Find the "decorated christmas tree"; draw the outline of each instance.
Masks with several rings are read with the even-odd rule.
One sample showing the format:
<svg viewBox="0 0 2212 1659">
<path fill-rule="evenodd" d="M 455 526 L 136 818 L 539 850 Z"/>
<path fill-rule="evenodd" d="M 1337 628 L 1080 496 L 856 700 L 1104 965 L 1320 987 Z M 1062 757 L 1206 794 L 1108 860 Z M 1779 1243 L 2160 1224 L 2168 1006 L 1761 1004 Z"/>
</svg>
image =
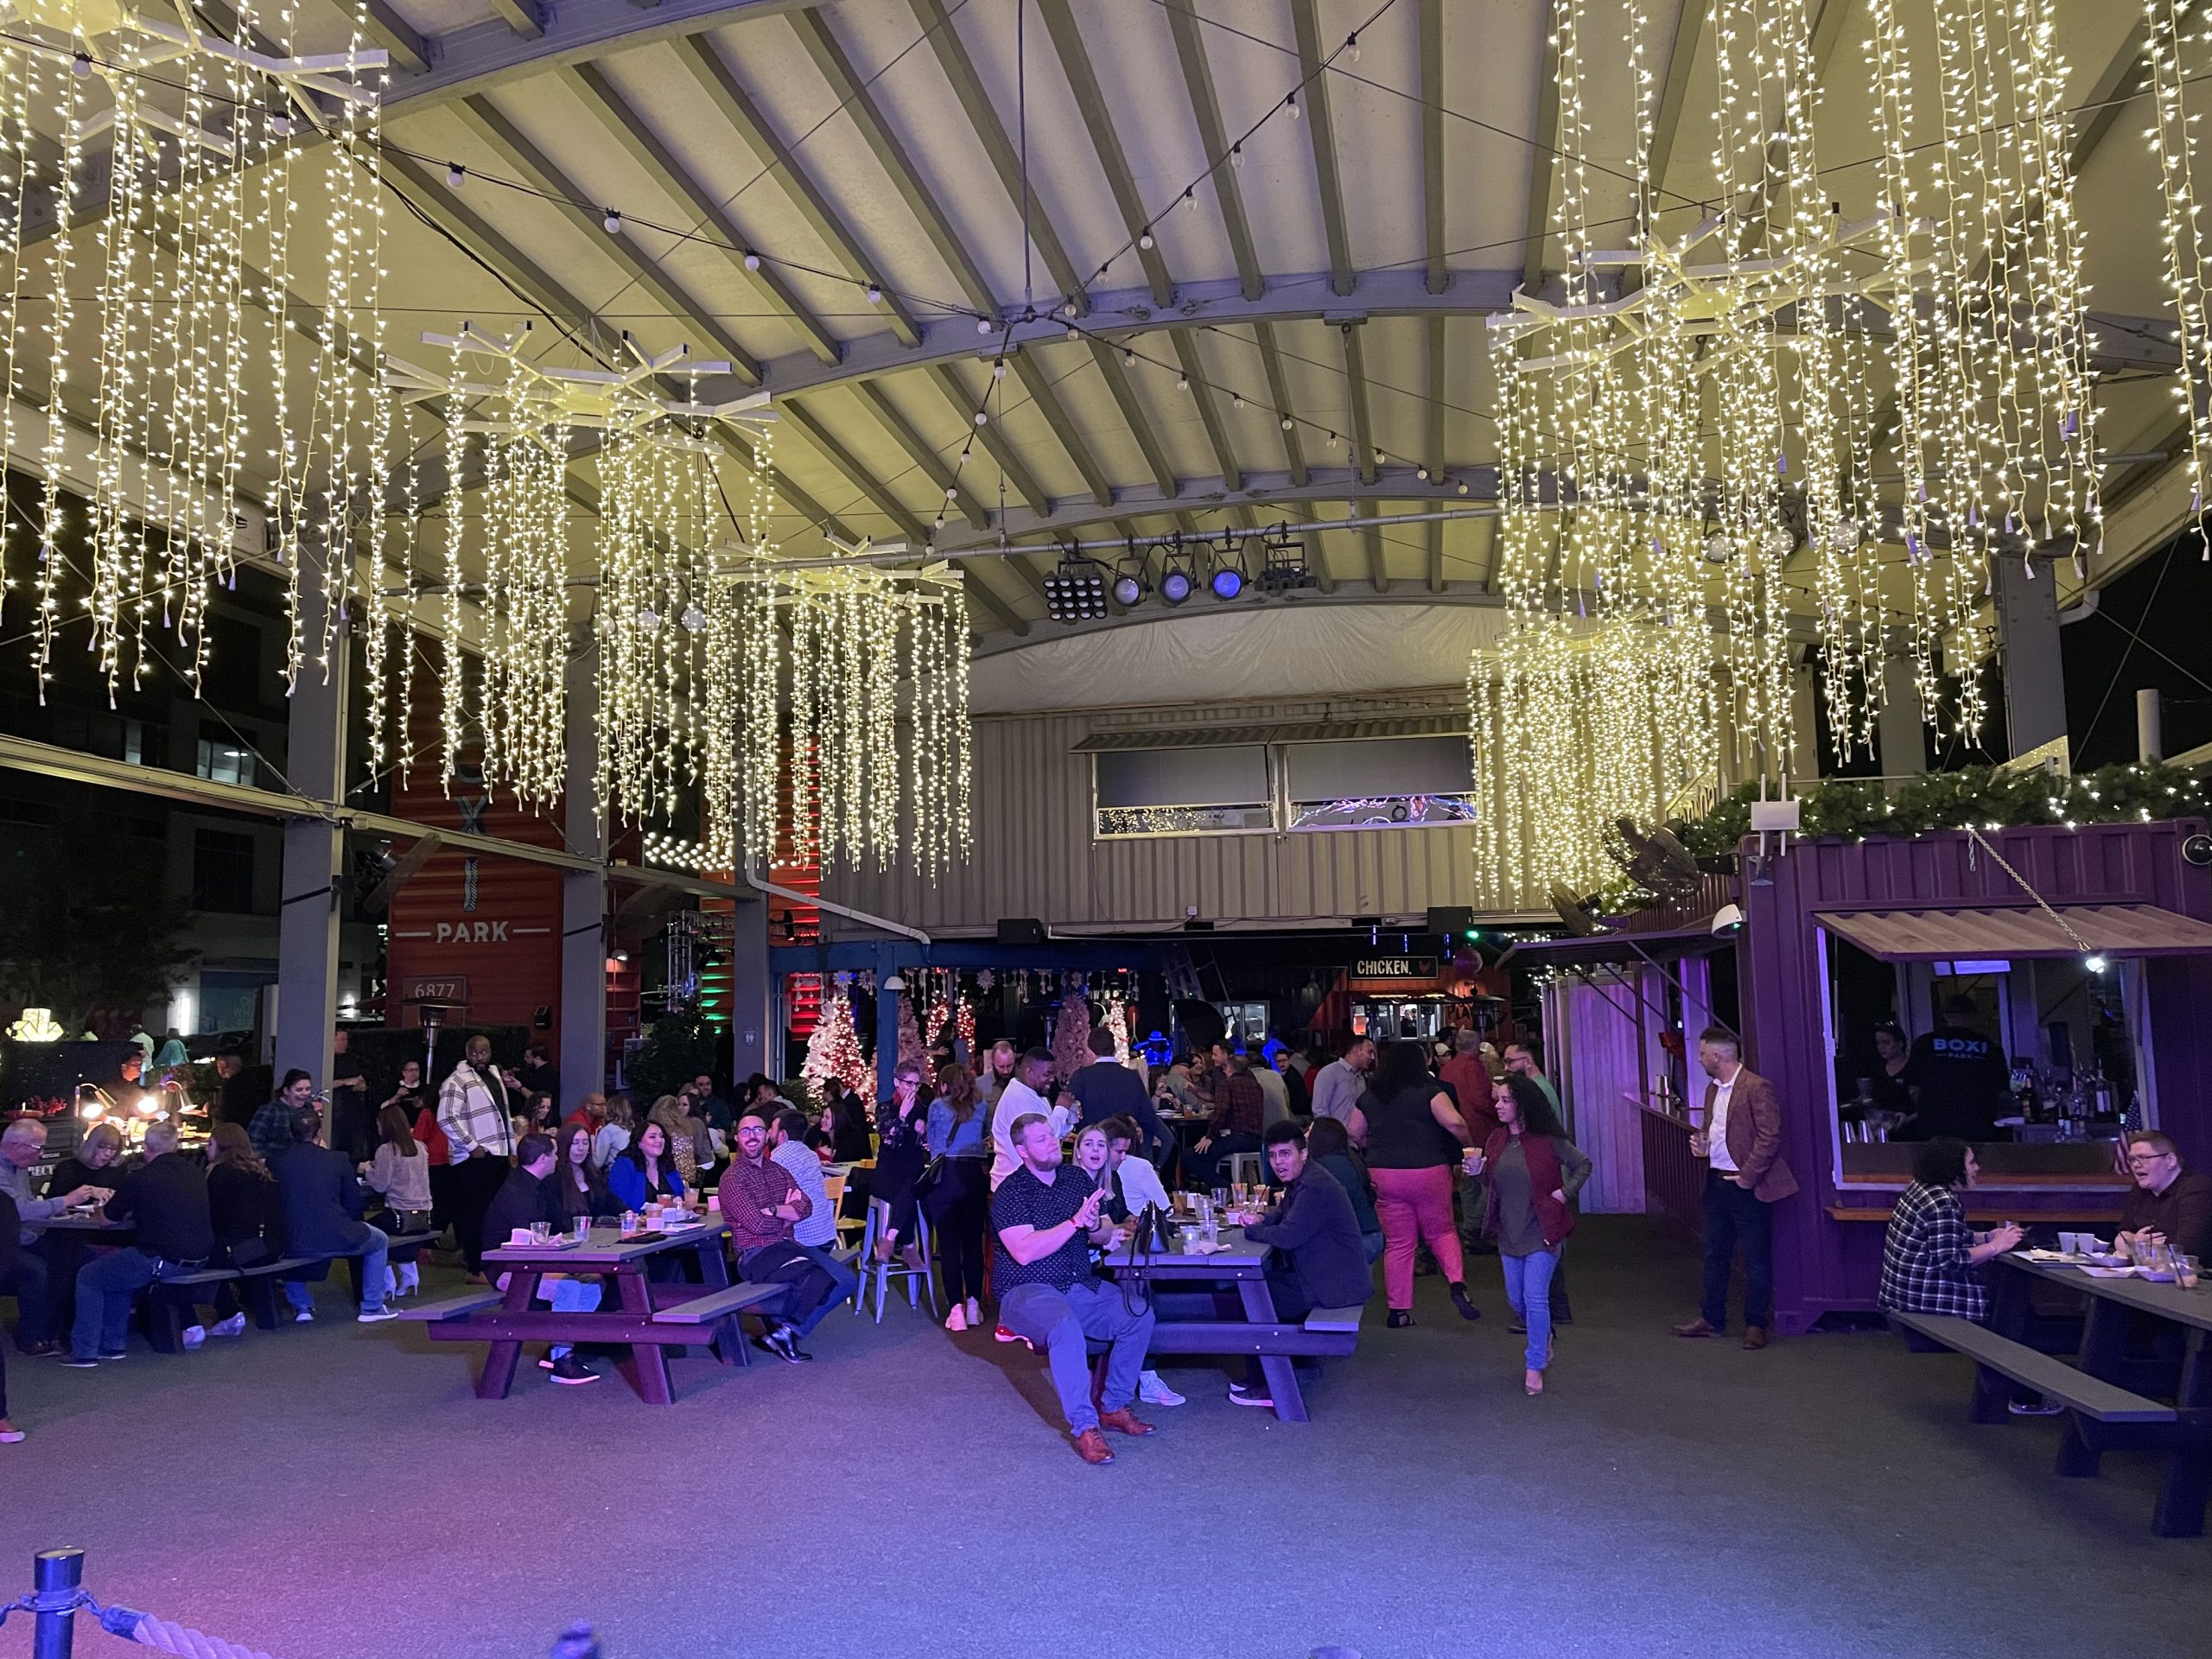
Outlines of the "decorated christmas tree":
<svg viewBox="0 0 2212 1659">
<path fill-rule="evenodd" d="M 963 993 L 959 1000 L 955 1018 L 955 1028 L 957 1038 L 972 1066 L 975 1063 L 976 1033 L 976 1016 L 973 1005 Z"/>
<path fill-rule="evenodd" d="M 848 995 L 842 983 L 823 1005 L 817 1027 L 810 1036 L 801 1070 L 802 1077 L 818 1089 L 826 1079 L 835 1077 L 866 1099 L 873 1096 L 871 1067 L 861 1047 Z"/>
<path fill-rule="evenodd" d="M 1052 1023 L 1052 1046 L 1056 1079 L 1064 1084 L 1081 1067 L 1094 1058 L 1088 1047 L 1092 1020 L 1088 1001 L 1079 984 L 1068 989 Z"/>
<path fill-rule="evenodd" d="M 1126 1004 L 1118 995 L 1107 1000 L 1104 1023 L 1115 1043 L 1115 1059 L 1117 1064 L 1127 1065 L 1130 1058 L 1130 1049 Z"/>
<path fill-rule="evenodd" d="M 912 1064 L 927 1071 L 927 1052 L 914 1014 L 911 993 L 902 990 L 896 995 L 897 1012 L 897 1056 L 899 1065 Z"/>
</svg>

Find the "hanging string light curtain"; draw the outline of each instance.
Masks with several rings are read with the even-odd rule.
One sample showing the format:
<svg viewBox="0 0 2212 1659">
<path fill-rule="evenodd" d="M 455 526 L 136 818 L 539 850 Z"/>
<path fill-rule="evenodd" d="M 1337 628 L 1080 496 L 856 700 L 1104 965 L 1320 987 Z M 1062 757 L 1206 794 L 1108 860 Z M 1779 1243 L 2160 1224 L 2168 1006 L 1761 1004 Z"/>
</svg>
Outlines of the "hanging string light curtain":
<svg viewBox="0 0 2212 1659">
<path fill-rule="evenodd" d="M 375 156 L 384 51 L 369 48 L 365 0 L 343 52 L 293 55 L 291 6 L 239 3 L 234 38 L 105 0 L 18 0 L 0 48 L 0 257 L 6 264 L 4 461 L 12 497 L 18 470 L 38 480 L 37 500 L 8 500 L 9 520 L 38 526 L 34 594 L 35 658 L 43 696 L 66 590 L 82 582 L 94 656 L 111 693 L 144 675 L 149 622 L 174 630 L 195 688 L 207 653 L 201 617 L 211 586 L 232 577 L 242 507 L 265 505 L 293 614 L 287 679 L 308 662 L 327 675 L 348 607 L 356 533 L 375 537 L 390 408 L 372 372 L 381 341 L 378 296 L 383 226 Z M 67 573 L 64 491 L 87 499 L 89 570 Z M 305 548 L 321 545 L 321 627 L 309 638 L 300 625 Z M 310 121 L 334 141 L 309 156 L 288 141 Z M 287 322 L 295 289 L 316 310 L 316 321 Z"/>
<path fill-rule="evenodd" d="M 2158 163 L 2163 205 L 2162 228 L 2167 283 L 2177 320 L 2182 368 L 2174 388 L 2186 435 L 2185 467 L 2191 490 L 2190 515 L 2196 518 L 2204 556 L 2212 559 L 2212 539 L 2205 538 L 2202 523 L 2208 461 L 2212 459 L 2212 409 L 2196 390 L 2212 383 L 2212 333 L 2209 333 L 2208 264 L 2202 210 L 2195 176 L 2196 149 L 2190 128 L 2202 117 L 2190 113 L 2186 88 L 2206 72 L 2212 31 L 2201 8 L 2192 29 L 2189 0 L 2143 0 L 2153 119 L 2148 133 Z"/>
</svg>

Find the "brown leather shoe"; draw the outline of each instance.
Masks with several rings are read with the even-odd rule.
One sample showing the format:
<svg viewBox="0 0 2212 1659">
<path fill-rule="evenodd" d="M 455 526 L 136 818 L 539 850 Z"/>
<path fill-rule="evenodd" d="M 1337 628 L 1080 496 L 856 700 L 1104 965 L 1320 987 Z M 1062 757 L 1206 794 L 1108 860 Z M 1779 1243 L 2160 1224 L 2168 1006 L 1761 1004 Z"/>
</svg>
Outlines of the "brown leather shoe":
<svg viewBox="0 0 2212 1659">
<path fill-rule="evenodd" d="M 1748 1351 L 1761 1351 L 1769 1345 L 1769 1333 L 1764 1327 L 1753 1325 L 1747 1327 L 1742 1346 Z"/>
<path fill-rule="evenodd" d="M 1074 1438 L 1075 1450 L 1086 1463 L 1096 1465 L 1111 1463 L 1115 1457 L 1100 1431 L 1095 1428 L 1082 1432 Z"/>
<path fill-rule="evenodd" d="M 1719 1329 L 1701 1317 L 1675 1327 L 1675 1334 L 1681 1338 L 1698 1338 L 1715 1337 L 1722 1334 Z"/>
<path fill-rule="evenodd" d="M 1125 1407 L 1117 1410 L 1103 1412 L 1100 1420 L 1103 1427 L 1130 1436 L 1144 1436 L 1155 1432 L 1155 1426 L 1142 1421 L 1135 1417 L 1131 1408 Z"/>
</svg>

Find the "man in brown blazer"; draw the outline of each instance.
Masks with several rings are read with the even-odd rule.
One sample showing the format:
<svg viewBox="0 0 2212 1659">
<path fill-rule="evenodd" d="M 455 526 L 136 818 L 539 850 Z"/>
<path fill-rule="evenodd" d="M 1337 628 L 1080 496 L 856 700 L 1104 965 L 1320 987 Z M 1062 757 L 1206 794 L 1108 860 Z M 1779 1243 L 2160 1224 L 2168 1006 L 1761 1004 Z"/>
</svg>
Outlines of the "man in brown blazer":
<svg viewBox="0 0 2212 1659">
<path fill-rule="evenodd" d="M 1683 1338 L 1720 1336 L 1726 1328 L 1728 1292 L 1737 1245 L 1742 1246 L 1745 1278 L 1744 1348 L 1758 1351 L 1768 1344 L 1773 1297 L 1771 1205 L 1797 1192 L 1798 1185 L 1781 1154 L 1782 1122 L 1778 1099 L 1770 1084 L 1742 1065 L 1740 1038 L 1725 1027 L 1713 1025 L 1700 1035 L 1698 1062 L 1708 1077 L 1703 1132 L 1693 1135 L 1692 1154 L 1709 1162 L 1703 1198 L 1704 1267 L 1701 1316 L 1675 1330 Z"/>
</svg>

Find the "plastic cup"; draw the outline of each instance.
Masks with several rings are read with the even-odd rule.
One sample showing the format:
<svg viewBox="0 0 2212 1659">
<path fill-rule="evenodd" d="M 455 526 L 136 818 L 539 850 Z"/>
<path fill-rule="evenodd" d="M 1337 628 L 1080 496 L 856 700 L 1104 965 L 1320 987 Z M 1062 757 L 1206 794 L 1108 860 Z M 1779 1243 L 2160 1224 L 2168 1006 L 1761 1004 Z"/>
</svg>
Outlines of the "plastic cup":
<svg viewBox="0 0 2212 1659">
<path fill-rule="evenodd" d="M 574 1222 L 574 1236 L 576 1243 L 581 1243 L 587 1242 L 591 1228 L 591 1222 L 589 1217 L 577 1217 Z"/>
</svg>

